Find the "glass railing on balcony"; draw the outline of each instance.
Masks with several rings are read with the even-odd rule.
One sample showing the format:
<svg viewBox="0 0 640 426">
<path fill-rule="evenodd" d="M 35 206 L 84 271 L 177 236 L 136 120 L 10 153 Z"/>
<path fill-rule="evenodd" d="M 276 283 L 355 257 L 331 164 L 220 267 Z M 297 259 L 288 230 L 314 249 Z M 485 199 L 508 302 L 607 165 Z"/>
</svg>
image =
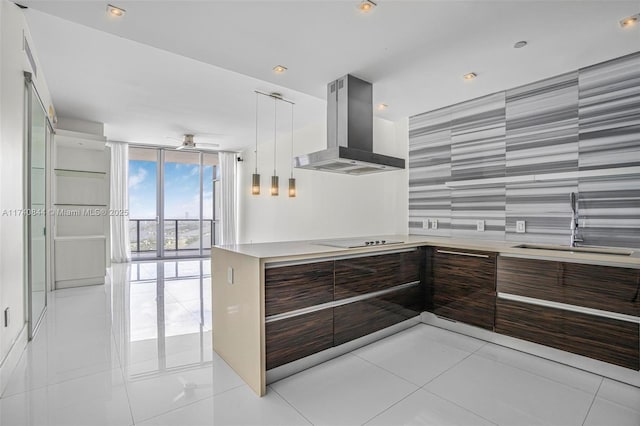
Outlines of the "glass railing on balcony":
<svg viewBox="0 0 640 426">
<path fill-rule="evenodd" d="M 165 252 L 196 251 L 200 249 L 200 220 L 196 219 L 165 219 L 163 226 L 164 245 L 163 248 Z M 129 227 L 130 235 L 130 245 L 132 253 L 155 252 L 158 248 L 157 221 L 148 219 L 130 219 Z M 211 219 L 202 219 L 202 245 L 203 249 L 208 250 L 211 246 L 217 242 L 216 233 L 217 223 Z"/>
</svg>

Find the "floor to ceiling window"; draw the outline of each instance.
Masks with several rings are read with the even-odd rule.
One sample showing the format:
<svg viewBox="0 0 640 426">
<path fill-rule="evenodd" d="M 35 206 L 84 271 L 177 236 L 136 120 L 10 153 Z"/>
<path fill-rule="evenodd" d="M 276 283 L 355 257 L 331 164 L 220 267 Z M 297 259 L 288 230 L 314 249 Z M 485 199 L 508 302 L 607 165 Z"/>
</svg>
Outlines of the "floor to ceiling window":
<svg viewBox="0 0 640 426">
<path fill-rule="evenodd" d="M 215 197 L 216 184 L 219 172 L 217 154 L 156 148 L 131 147 L 129 151 L 129 188 L 130 234 L 132 259 L 150 258 L 191 257 L 208 256 L 212 245 L 217 243 L 217 221 Z"/>
</svg>

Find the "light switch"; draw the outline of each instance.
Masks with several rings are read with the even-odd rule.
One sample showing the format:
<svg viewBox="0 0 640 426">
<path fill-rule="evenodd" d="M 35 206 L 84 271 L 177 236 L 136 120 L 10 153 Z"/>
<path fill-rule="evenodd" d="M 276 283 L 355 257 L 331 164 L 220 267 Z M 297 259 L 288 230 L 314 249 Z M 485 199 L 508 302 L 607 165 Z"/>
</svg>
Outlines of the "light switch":
<svg viewBox="0 0 640 426">
<path fill-rule="evenodd" d="M 234 271 L 232 267 L 228 267 L 227 274 L 227 278 L 228 284 L 233 284 L 234 282 Z"/>
<path fill-rule="evenodd" d="M 516 233 L 524 233 L 526 232 L 525 225 L 525 221 L 516 221 Z"/>
<path fill-rule="evenodd" d="M 477 231 L 479 232 L 483 232 L 485 229 L 485 221 L 483 220 L 478 220 L 477 223 Z"/>
<path fill-rule="evenodd" d="M 429 221 L 431 220 L 427 219 L 422 221 L 422 228 L 425 229 L 429 229 Z"/>
<path fill-rule="evenodd" d="M 433 230 L 437 230 L 438 228 L 438 220 L 436 219 L 432 219 L 431 222 L 431 229 Z"/>
</svg>

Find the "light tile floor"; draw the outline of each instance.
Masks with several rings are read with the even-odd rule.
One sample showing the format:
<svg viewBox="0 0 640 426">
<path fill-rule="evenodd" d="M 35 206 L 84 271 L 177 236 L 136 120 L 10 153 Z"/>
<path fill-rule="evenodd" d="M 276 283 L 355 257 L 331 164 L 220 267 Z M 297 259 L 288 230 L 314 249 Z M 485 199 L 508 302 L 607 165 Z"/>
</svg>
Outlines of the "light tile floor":
<svg viewBox="0 0 640 426">
<path fill-rule="evenodd" d="M 270 385 L 266 397 L 258 398 L 212 349 L 209 260 L 190 260 L 113 265 L 110 285 L 57 291 L 50 295 L 48 311 L 34 341 L 28 345 L 0 400 L 0 426 L 34 425 L 310 425 L 567 425 L 640 426 L 640 389 L 530 355 L 422 324 Z"/>
</svg>

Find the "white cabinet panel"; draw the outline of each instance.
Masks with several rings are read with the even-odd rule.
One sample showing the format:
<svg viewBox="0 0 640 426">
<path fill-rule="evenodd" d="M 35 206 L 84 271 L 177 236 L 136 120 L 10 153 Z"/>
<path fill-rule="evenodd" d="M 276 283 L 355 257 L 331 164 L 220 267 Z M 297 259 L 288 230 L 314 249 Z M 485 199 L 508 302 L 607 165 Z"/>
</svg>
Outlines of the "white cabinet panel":
<svg viewBox="0 0 640 426">
<path fill-rule="evenodd" d="M 105 275 L 105 238 L 77 238 L 75 239 L 55 239 L 55 274 L 56 284 L 61 281 L 95 279 L 103 280 Z"/>
<path fill-rule="evenodd" d="M 101 173 L 74 172 L 70 171 L 55 170 L 55 204 L 78 205 L 84 205 L 88 206 L 93 205 L 103 206 L 108 204 L 106 175 Z"/>
<path fill-rule="evenodd" d="M 109 217 L 107 208 L 100 206 L 73 206 L 57 205 L 55 209 L 55 237 L 61 237 L 84 236 L 104 236 Z"/>
<path fill-rule="evenodd" d="M 55 154 L 55 169 L 85 171 L 106 173 L 107 169 L 108 161 L 104 150 L 77 148 L 66 146 L 62 146 L 57 144 Z"/>
</svg>

